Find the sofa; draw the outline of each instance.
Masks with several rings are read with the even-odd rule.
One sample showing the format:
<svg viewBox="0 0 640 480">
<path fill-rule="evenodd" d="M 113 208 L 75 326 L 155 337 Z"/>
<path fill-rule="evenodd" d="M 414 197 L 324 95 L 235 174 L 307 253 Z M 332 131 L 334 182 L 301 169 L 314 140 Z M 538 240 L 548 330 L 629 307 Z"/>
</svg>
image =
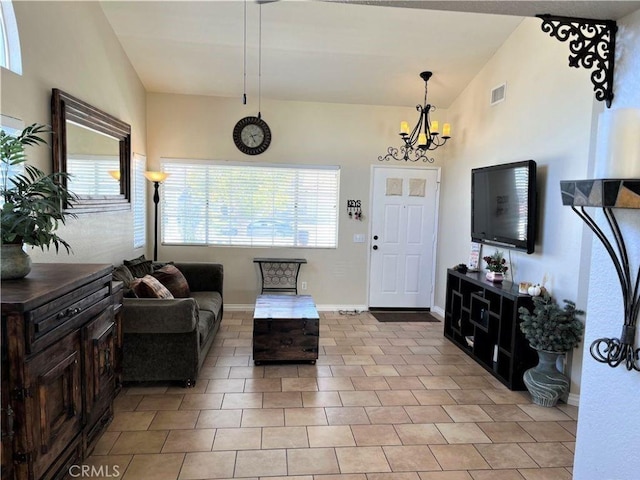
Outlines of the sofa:
<svg viewBox="0 0 640 480">
<path fill-rule="evenodd" d="M 122 320 L 123 350 L 122 366 L 123 382 L 158 381 L 179 381 L 189 388 L 195 385 L 199 371 L 219 329 L 223 314 L 223 265 L 211 263 L 190 263 L 172 262 L 168 265 L 160 266 L 140 257 L 135 265 L 130 260 L 114 270 L 114 279 L 122 280 L 125 285 Z M 149 292 L 146 283 L 158 284 L 154 278 L 166 284 L 170 292 Z M 182 282 L 181 289 L 175 287 L 176 282 L 171 283 L 177 276 Z M 173 273 L 166 282 L 167 270 Z M 161 284 L 156 288 L 160 290 L 165 286 Z M 172 296 L 171 291 L 178 294 Z"/>
</svg>

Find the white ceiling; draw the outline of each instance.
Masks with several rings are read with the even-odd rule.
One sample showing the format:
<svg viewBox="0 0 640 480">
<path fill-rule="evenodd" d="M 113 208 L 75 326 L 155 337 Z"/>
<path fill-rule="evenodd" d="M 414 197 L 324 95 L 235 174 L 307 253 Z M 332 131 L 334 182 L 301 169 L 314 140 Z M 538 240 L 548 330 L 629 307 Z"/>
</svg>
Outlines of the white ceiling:
<svg viewBox="0 0 640 480">
<path fill-rule="evenodd" d="M 544 13 L 595 18 L 617 19 L 640 8 L 640 2 L 592 1 L 571 2 L 401 1 L 372 2 L 280 0 L 276 2 L 247 0 L 246 67 L 246 91 L 250 101 L 257 101 L 258 89 L 260 9 L 262 13 L 261 98 L 284 100 L 406 106 L 413 106 L 422 101 L 425 83 L 418 77 L 421 71 L 430 70 L 435 73 L 429 83 L 429 101 L 442 108 L 448 107 L 526 16 Z M 244 0 L 182 1 L 102 1 L 102 8 L 147 91 L 242 98 L 244 78 Z"/>
</svg>

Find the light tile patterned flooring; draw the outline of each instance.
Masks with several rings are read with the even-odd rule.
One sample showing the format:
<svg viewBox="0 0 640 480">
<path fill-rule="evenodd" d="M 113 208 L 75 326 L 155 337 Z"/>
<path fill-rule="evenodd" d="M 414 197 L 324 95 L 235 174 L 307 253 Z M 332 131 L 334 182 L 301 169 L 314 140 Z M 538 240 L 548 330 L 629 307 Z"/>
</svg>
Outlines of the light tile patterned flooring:
<svg viewBox="0 0 640 480">
<path fill-rule="evenodd" d="M 321 312 L 320 354 L 317 364 L 254 366 L 251 355 L 252 312 L 228 312 L 194 388 L 186 389 L 167 384 L 128 386 L 115 400 L 115 418 L 86 462 L 113 476 L 115 466 L 124 480 L 173 480 L 287 477 L 305 480 L 571 480 L 577 413 L 577 408 L 564 404 L 552 409 L 532 405 L 526 392 L 511 392 L 442 336 L 443 323 L 380 323 L 366 312 L 354 316 Z"/>
</svg>

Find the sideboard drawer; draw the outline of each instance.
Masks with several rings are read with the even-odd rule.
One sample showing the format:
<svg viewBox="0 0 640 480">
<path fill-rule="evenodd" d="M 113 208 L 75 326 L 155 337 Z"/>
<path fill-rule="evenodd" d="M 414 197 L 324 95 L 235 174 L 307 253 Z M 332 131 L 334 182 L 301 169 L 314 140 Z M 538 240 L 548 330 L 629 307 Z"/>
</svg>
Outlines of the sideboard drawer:
<svg viewBox="0 0 640 480">
<path fill-rule="evenodd" d="M 111 293 L 110 276 L 97 280 L 35 309 L 25 315 L 26 323 L 26 353 L 31 353 L 42 349 L 61 338 L 67 333 L 85 322 L 112 302 Z"/>
</svg>

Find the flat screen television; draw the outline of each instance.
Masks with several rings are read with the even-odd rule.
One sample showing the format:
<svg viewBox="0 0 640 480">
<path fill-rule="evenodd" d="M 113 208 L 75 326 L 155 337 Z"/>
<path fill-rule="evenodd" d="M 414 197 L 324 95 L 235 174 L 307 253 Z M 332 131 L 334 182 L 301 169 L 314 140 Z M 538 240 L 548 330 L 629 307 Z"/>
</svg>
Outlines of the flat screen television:
<svg viewBox="0 0 640 480">
<path fill-rule="evenodd" d="M 471 241 L 534 253 L 536 230 L 536 194 L 537 190 L 536 179 L 536 163 L 532 160 L 523 161 L 472 169 L 471 190 Z"/>
</svg>

